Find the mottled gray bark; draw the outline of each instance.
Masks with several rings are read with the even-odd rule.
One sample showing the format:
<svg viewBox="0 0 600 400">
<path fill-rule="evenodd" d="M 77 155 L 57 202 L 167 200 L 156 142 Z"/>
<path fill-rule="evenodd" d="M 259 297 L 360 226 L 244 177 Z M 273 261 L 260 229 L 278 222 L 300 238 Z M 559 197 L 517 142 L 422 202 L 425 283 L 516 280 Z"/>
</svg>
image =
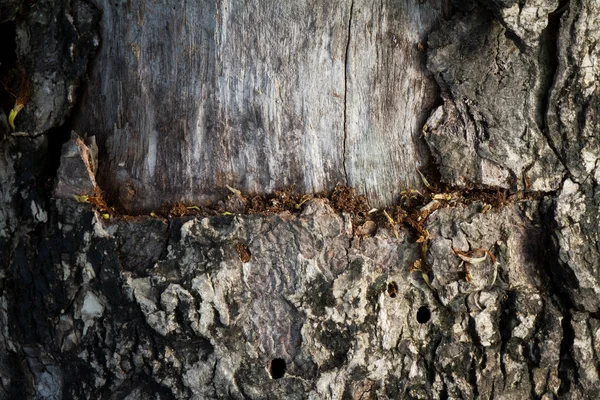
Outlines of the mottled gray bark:
<svg viewBox="0 0 600 400">
<path fill-rule="evenodd" d="M 0 96 L 0 398 L 62 399 L 566 399 L 596 398 L 600 383 L 600 216 L 597 190 L 600 127 L 600 6 L 594 0 L 454 1 L 447 8 L 441 2 L 384 2 L 374 5 L 357 0 L 329 5 L 323 2 L 218 2 L 199 9 L 197 3 L 167 7 L 162 2 L 0 1 L 1 32 L 14 32 L 15 54 L 1 53 L 0 77 L 8 90 L 18 90 L 19 66 L 30 77 L 34 90 L 10 131 L 6 116 L 14 100 L 5 92 Z M 393 224 L 381 212 L 341 203 L 335 197 L 294 200 L 288 212 L 248 214 L 252 201 L 245 191 L 267 192 L 290 182 L 302 191 L 332 188 L 340 180 L 361 189 L 381 209 L 382 204 Z M 97 198 L 96 171 L 102 188 L 121 206 L 142 212 L 163 203 L 222 200 L 219 216 L 120 215 Z M 433 188 L 422 196 L 400 190 L 422 185 L 414 169 L 429 161 Z M 245 190 L 226 199 L 216 196 L 225 184 Z M 88 73 L 90 80 L 78 101 L 75 89 Z M 423 204 L 411 209 L 407 195 Z M 279 196 L 268 207 L 282 209 Z"/>
</svg>

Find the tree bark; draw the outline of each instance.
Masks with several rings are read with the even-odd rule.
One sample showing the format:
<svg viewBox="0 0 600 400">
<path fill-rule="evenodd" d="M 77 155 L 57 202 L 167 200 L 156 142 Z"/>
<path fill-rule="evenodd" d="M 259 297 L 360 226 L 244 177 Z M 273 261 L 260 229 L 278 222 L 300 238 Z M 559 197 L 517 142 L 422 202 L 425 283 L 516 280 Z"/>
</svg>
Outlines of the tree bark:
<svg viewBox="0 0 600 400">
<path fill-rule="evenodd" d="M 598 186 L 600 99 L 600 7 L 594 0 L 388 1 L 373 4 L 360 0 L 340 2 L 206 1 L 171 5 L 158 1 L 0 1 L 0 32 L 7 38 L 0 54 L 0 192 L 0 398 L 71 399 L 271 399 L 458 398 L 513 399 L 594 398 L 600 389 L 600 248 Z M 16 106 L 12 92 L 25 104 L 10 129 L 7 116 Z M 337 183 L 348 184 L 369 199 L 364 201 Z M 295 190 L 273 192 L 293 183 Z M 328 196 L 314 196 L 317 191 L 334 191 Z M 30 80 L 31 94 L 22 95 Z"/>
</svg>

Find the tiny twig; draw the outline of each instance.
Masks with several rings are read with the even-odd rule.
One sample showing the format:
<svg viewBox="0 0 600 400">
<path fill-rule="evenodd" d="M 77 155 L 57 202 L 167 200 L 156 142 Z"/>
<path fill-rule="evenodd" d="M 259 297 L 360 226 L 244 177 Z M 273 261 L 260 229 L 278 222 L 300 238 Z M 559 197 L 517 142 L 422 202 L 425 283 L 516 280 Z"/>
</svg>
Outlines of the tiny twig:
<svg viewBox="0 0 600 400">
<path fill-rule="evenodd" d="M 6 92 L 7 92 L 15 98 L 19 97 L 18 96 L 8 88 L 7 83 L 5 81 L 1 81 L 0 83 L 2 84 Z"/>
<path fill-rule="evenodd" d="M 383 210 L 383 213 L 386 218 L 392 227 L 394 234 L 395 238 L 397 239 L 399 238 L 399 234 L 394 221 L 391 217 L 387 212 L 386 210 Z"/>
</svg>

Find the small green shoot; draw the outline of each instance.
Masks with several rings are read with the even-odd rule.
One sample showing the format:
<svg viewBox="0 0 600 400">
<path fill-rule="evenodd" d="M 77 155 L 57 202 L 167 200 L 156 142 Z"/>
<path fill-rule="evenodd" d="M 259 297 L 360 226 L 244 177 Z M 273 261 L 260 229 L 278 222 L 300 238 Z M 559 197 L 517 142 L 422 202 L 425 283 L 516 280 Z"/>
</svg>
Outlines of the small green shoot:
<svg viewBox="0 0 600 400">
<path fill-rule="evenodd" d="M 14 106 L 9 113 L 8 119 L 8 123 L 13 130 L 17 129 L 16 128 L 14 123 L 15 119 L 19 113 L 24 107 L 29 100 L 31 92 L 32 87 L 32 83 L 28 78 L 24 70 L 21 70 L 21 82 L 18 96 L 15 102 Z"/>
<path fill-rule="evenodd" d="M 89 196 L 85 195 L 74 195 L 75 200 L 80 203 L 89 203 Z"/>
</svg>

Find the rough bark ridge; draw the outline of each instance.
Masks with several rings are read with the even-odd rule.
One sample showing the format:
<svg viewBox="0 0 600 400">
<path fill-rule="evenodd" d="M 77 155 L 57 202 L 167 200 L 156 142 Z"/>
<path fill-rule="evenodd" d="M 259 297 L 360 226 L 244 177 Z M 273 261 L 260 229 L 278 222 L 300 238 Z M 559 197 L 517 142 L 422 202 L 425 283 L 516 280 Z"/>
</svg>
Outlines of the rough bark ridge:
<svg viewBox="0 0 600 400">
<path fill-rule="evenodd" d="M 600 260 L 598 180 L 600 102 L 599 77 L 600 6 L 594 0 L 459 2 L 429 37 L 426 63 L 439 85 L 443 104 L 432 113 L 422 132 L 445 183 L 466 188 L 498 187 L 538 193 L 535 200 L 520 200 L 521 192 L 499 207 L 468 201 L 458 203 L 439 195 L 441 207 L 429 214 L 418 235 L 411 229 L 392 230 L 354 225 L 349 215 L 335 211 L 325 200 L 313 199 L 299 206 L 298 212 L 273 215 L 229 215 L 201 218 L 106 218 L 91 205 L 73 200 L 72 194 L 92 196 L 97 162 L 93 138 L 68 137 L 69 123 L 59 128 L 75 103 L 71 88 L 76 87 L 96 46 L 97 7 L 76 1 L 25 3 L 0 1 L 0 20 L 15 29 L 15 60 L 33 80 L 33 94 L 16 121 L 19 132 L 9 132 L 4 108 L 0 114 L 0 398 L 85 399 L 323 398 L 350 399 L 377 398 L 505 398 L 593 398 L 600 389 Z M 344 15 L 351 33 L 366 8 L 356 1 Z M 344 36 L 340 47 L 349 61 L 356 43 Z M 370 92 L 349 89 L 357 83 L 346 77 L 347 95 Z M 347 100 L 344 126 L 351 124 Z M 347 129 L 346 150 L 353 144 Z M 61 152 L 56 141 L 67 140 Z M 417 241 L 426 234 L 426 247 Z"/>
</svg>

